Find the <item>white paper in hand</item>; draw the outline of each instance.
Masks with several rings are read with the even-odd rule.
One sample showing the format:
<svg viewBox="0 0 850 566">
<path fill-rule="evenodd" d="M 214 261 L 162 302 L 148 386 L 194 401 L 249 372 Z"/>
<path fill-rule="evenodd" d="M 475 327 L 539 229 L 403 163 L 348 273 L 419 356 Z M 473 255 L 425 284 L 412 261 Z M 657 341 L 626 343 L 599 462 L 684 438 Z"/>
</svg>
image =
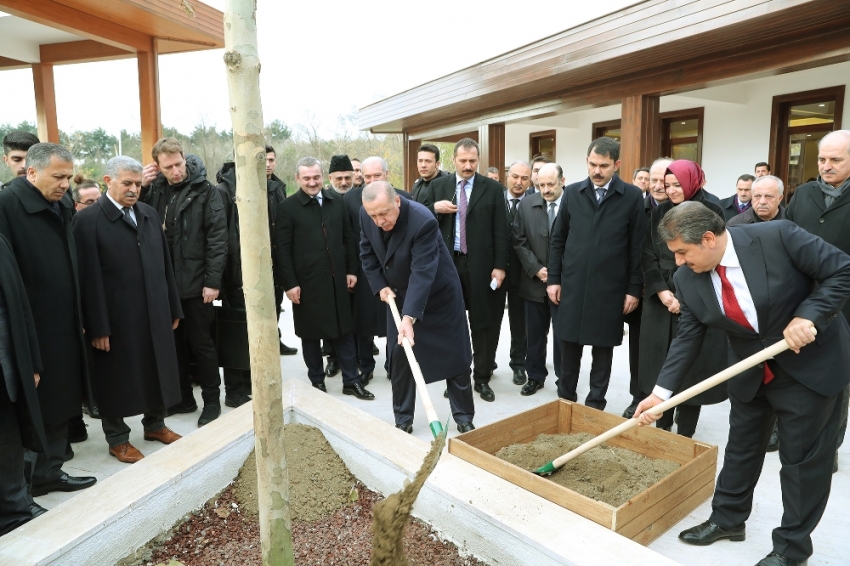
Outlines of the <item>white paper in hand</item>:
<svg viewBox="0 0 850 566">
<path fill-rule="evenodd" d="M 495 291 L 498 287 L 498 283 L 496 278 L 494 277 L 491 281 L 490 285 L 491 289 Z"/>
</svg>

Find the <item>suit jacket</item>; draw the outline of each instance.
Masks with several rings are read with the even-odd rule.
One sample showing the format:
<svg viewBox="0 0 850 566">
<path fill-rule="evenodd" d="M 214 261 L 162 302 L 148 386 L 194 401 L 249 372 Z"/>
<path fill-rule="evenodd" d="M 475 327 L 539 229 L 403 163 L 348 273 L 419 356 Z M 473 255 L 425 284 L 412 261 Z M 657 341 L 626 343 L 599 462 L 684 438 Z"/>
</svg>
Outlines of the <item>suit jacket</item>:
<svg viewBox="0 0 850 566">
<path fill-rule="evenodd" d="M 522 199 L 518 206 L 517 214 L 512 227 L 512 244 L 514 253 L 520 262 L 521 274 L 519 285 L 519 295 L 524 299 L 540 303 L 547 301 L 546 284 L 537 277 L 537 273 L 548 264 L 550 238 L 548 223 L 547 203 L 539 192 L 537 192 Z"/>
<path fill-rule="evenodd" d="M 487 327 L 495 320 L 500 320 L 505 303 L 504 288 L 493 291 L 490 287 L 492 269 L 507 270 L 509 241 L 509 233 L 505 215 L 504 187 L 499 183 L 477 173 L 474 177 L 467 210 L 466 233 L 468 260 L 472 291 L 467 298 L 471 329 L 475 330 Z M 422 204 L 433 211 L 434 202 L 448 200 L 456 203 L 456 174 L 433 180 L 422 197 Z M 454 250 L 455 214 L 436 214 L 444 243 L 450 253 Z"/>
<path fill-rule="evenodd" d="M 742 212 L 741 213 L 737 207 L 737 202 L 736 195 L 735 195 L 719 200 L 719 205 L 723 211 L 724 219 L 727 221 L 739 215 L 745 213 L 752 208 L 751 202 L 749 207 Z"/>
<path fill-rule="evenodd" d="M 363 268 L 373 293 L 378 294 L 384 287 L 390 287 L 396 295 L 396 300 L 401 316 L 408 315 L 418 319 L 414 325 L 415 343 L 413 348 L 426 382 L 432 382 L 469 373 L 472 357 L 469 333 L 460 283 L 451 255 L 442 243 L 437 223 L 428 209 L 414 201 L 402 199 L 398 219 L 388 243 L 384 242 L 382 229 L 374 224 L 364 210 L 360 210 L 361 231 L 360 242 L 360 256 Z M 387 344 L 396 344 L 398 333 L 390 311 L 387 315 Z"/>
<path fill-rule="evenodd" d="M 735 363 L 783 339 L 783 331 L 794 316 L 812 320 L 818 331 L 816 341 L 802 348 L 799 354 L 789 351 L 776 356 L 775 361 L 796 380 L 821 395 L 830 396 L 837 394 L 850 382 L 850 372 L 835 370 L 850 365 L 850 328 L 840 310 L 850 293 L 850 256 L 786 220 L 728 228 L 728 234 L 734 245 L 756 308 L 759 325 L 758 333 L 743 327 L 725 316 L 720 307 L 709 273 L 695 273 L 689 268 L 678 269 L 674 277 L 681 310 L 677 337 L 673 341 L 657 382 L 660 387 L 675 391 L 697 357 L 707 328 L 720 328 L 726 332 L 729 340 L 729 363 Z M 729 380 L 728 391 L 745 403 L 753 399 L 763 378 L 763 363 Z"/>
</svg>

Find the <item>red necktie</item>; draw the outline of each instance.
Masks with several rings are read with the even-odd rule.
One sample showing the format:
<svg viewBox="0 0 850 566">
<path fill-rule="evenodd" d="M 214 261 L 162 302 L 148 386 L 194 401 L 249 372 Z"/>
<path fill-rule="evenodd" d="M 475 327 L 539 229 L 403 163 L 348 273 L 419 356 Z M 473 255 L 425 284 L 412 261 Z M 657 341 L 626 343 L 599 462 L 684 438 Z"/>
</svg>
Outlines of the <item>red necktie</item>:
<svg viewBox="0 0 850 566">
<path fill-rule="evenodd" d="M 718 265 L 715 269 L 721 281 L 721 293 L 724 312 L 727 317 L 745 328 L 754 331 L 754 329 L 747 319 L 735 295 L 733 286 L 726 276 L 726 266 Z M 768 384 L 775 376 L 765 361 L 763 383 Z"/>
</svg>

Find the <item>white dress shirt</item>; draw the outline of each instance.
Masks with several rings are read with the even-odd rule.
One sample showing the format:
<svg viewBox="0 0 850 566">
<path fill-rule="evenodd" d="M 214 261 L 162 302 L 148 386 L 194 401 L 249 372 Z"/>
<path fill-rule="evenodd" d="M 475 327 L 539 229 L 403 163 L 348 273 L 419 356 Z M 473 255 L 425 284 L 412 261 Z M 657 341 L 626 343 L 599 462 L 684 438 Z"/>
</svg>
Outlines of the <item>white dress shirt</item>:
<svg viewBox="0 0 850 566">
<path fill-rule="evenodd" d="M 105 193 L 110 201 L 121 211 L 122 215 L 124 214 L 123 210 L 124 206 L 120 204 L 111 197 L 108 192 Z M 133 222 L 137 224 L 135 213 L 133 207 L 129 207 L 129 214 L 132 218 Z"/>
</svg>

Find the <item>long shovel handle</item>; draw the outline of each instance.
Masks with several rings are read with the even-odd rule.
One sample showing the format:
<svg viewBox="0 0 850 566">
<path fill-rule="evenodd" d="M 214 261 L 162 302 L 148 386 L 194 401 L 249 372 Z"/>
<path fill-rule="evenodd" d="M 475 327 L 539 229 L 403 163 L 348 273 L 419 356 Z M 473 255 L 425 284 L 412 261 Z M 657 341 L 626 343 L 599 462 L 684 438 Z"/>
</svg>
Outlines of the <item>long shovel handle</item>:
<svg viewBox="0 0 850 566">
<path fill-rule="evenodd" d="M 417 391 L 422 401 L 432 434 L 436 438 L 443 432 L 443 428 L 435 410 L 426 386 L 425 380 L 420 367 L 417 361 L 409 340 L 406 337 L 402 339 L 402 344 L 415 380 Z M 396 325 L 400 332 L 401 322 L 401 318 L 394 297 L 389 296 L 387 300 Z"/>
<path fill-rule="evenodd" d="M 784 339 L 689 388 L 648 410 L 647 413 L 658 415 L 735 376 L 789 349 L 788 343 Z M 550 473 L 561 467 L 571 460 L 613 438 L 637 426 L 639 419 L 631 418 L 610 430 L 581 445 L 536 471 L 542 474 Z M 813 327 L 812 331 L 817 333 Z"/>
</svg>

